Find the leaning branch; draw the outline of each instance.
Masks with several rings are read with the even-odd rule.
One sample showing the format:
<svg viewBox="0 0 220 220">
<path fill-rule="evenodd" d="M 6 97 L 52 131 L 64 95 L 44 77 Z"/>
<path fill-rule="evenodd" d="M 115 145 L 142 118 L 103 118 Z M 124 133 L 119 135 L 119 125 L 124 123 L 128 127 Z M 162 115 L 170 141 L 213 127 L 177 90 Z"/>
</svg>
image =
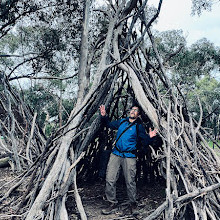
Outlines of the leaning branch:
<svg viewBox="0 0 220 220">
<path fill-rule="evenodd" d="M 199 189 L 195 191 L 179 197 L 174 200 L 174 205 L 177 205 L 178 203 L 182 203 L 188 200 L 190 200 L 189 202 L 194 199 L 202 196 L 208 193 L 209 192 L 217 189 L 220 188 L 220 183 L 203 188 L 204 189 Z M 143 220 L 151 220 L 155 219 L 160 216 L 160 215 L 168 206 L 168 201 L 166 201 L 161 205 L 152 213 L 146 218 Z"/>
</svg>

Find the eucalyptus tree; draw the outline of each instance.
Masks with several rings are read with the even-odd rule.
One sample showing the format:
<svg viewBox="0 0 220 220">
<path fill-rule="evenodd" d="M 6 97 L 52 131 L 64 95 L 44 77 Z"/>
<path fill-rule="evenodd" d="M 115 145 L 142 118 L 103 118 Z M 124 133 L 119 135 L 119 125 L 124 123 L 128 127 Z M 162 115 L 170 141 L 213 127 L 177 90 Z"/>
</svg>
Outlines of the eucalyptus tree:
<svg viewBox="0 0 220 220">
<path fill-rule="evenodd" d="M 201 131 L 202 116 L 197 123 L 183 110 L 187 106 L 183 94 L 171 82 L 162 58 L 159 53 L 156 42 L 151 30 L 151 26 L 160 13 L 162 0 L 160 0 L 156 10 L 148 10 L 147 1 L 130 0 L 132 1 L 110 1 L 100 8 L 93 9 L 90 1 L 84 1 L 82 23 L 82 30 L 80 40 L 80 52 L 78 70 L 78 88 L 76 102 L 70 114 L 66 124 L 61 127 L 46 140 L 37 141 L 40 137 L 40 132 L 35 133 L 30 139 L 36 141 L 33 146 L 29 144 L 26 149 L 29 165 L 26 172 L 18 177 L 18 183 L 11 188 L 0 200 L 7 200 L 16 210 L 13 214 L 25 219 L 69 219 L 69 214 L 66 207 L 66 201 L 68 189 L 73 186 L 76 205 L 82 220 L 87 218 L 77 187 L 78 175 L 82 172 L 90 169 L 93 161 L 96 161 L 97 152 L 103 141 L 99 134 L 101 128 L 99 115 L 95 115 L 100 104 L 104 103 L 111 116 L 115 116 L 115 111 L 123 109 L 125 113 L 130 103 L 129 99 L 134 99 L 139 103 L 152 126 L 157 127 L 163 143 L 158 151 L 151 147 L 152 155 L 158 163 L 159 174 L 166 180 L 166 198 L 162 205 L 151 213 L 145 213 L 146 219 L 155 219 L 159 217 L 166 219 L 180 219 L 186 217 L 186 209 L 192 209 L 192 218 L 196 219 L 219 218 L 219 189 L 220 185 L 218 173 L 220 164 L 219 158 L 209 147 Z M 103 22 L 105 29 L 96 32 L 91 25 L 92 11 Z M 10 194 L 22 184 L 25 186 L 26 191 L 19 195 Z M 85 156 L 90 164 L 83 164 L 76 169 L 76 164 Z M 32 147 L 39 148 L 39 156 L 34 158 L 29 157 L 36 151 L 29 149 Z M 102 34 L 94 38 L 96 42 L 90 40 L 97 32 Z M 146 37 L 151 44 L 145 44 Z M 35 131 L 35 122 L 31 131 Z M 154 58 L 148 51 L 153 51 Z M 15 95 L 16 100 L 22 100 Z M 25 109 L 26 114 L 29 109 Z"/>
<path fill-rule="evenodd" d="M 198 102 L 198 98 L 200 99 L 203 110 L 203 114 L 202 125 L 207 129 L 212 129 L 211 131 L 207 130 L 207 133 L 211 133 L 211 134 L 216 140 L 219 133 L 219 121 L 218 123 L 220 112 L 220 84 L 218 80 L 217 80 L 213 77 L 209 76 L 205 76 L 205 77 L 197 81 L 195 90 L 190 92 L 189 95 L 190 110 L 194 113 L 194 115 L 197 121 L 199 117 L 199 110 L 197 106 L 197 105 L 192 104 Z"/>
<path fill-rule="evenodd" d="M 11 36 L 7 35 L 2 39 L 8 47 L 1 51 L 1 56 L 4 61 L 2 69 L 11 83 L 17 80 L 19 84 L 23 82 L 26 86 L 24 94 L 27 94 L 27 86 L 32 90 L 37 87 L 42 88 L 41 94 L 45 88 L 58 103 L 57 104 L 61 110 L 65 107 L 62 104 L 62 97 L 69 100 L 73 103 L 76 96 L 77 86 L 77 70 L 79 66 L 79 50 L 81 31 L 82 11 L 83 3 L 79 1 L 70 2 L 68 1 L 58 1 L 40 2 L 24 2 L 25 6 L 20 2 L 10 6 L 10 10 L 16 11 L 19 6 L 22 16 L 18 16 L 18 21 L 14 27 L 15 31 L 10 35 L 17 40 L 17 45 L 13 51 L 7 49 L 12 46 L 12 42 L 8 40 Z M 103 18 L 99 18 L 97 22 L 94 14 L 90 21 L 90 26 L 93 25 L 93 31 L 89 31 L 90 39 L 89 37 L 90 45 L 94 44 L 100 34 L 105 34 L 105 28 L 101 28 L 104 24 Z M 30 8 L 36 8 L 31 14 L 27 13 L 27 17 L 25 12 Z M 63 117 L 59 110 L 60 126 Z M 38 111 L 39 116 L 46 113 Z M 9 2 L 5 2 L 5 7 L 9 6 Z M 7 24 L 8 20 L 6 19 L 1 21 Z M 5 63 L 6 57 L 9 64 Z M 64 109 L 65 114 L 68 112 Z M 68 95 L 70 93 L 72 97 Z"/>
<path fill-rule="evenodd" d="M 203 117 L 202 122 L 203 126 L 207 127 L 210 134 L 216 134 L 217 132 L 219 112 L 218 108 L 219 98 L 217 94 L 219 92 L 217 80 L 214 78 L 219 72 L 219 48 L 205 38 L 199 40 L 190 46 L 186 46 L 186 41 L 181 30 L 175 30 L 158 33 L 155 33 L 157 42 L 157 46 L 164 64 L 167 68 L 168 75 L 171 81 L 181 90 L 189 104 L 188 110 L 197 121 L 200 116 L 200 109 L 198 105 L 198 98 L 201 99 L 201 103 L 203 111 Z"/>
<path fill-rule="evenodd" d="M 0 45 L 1 45 L 1 51 L 0 57 L 1 64 L 0 68 L 5 80 L 9 81 L 8 85 L 17 85 L 17 90 L 21 90 L 25 102 L 31 105 L 33 112 L 38 112 L 37 120 L 40 126 L 44 126 L 45 115 L 50 113 L 52 118 L 56 112 L 59 117 L 59 124 L 62 125 L 63 115 L 68 115 L 70 110 L 67 111 L 62 103 L 67 103 L 68 101 L 62 102 L 63 97 L 70 99 L 68 103 L 74 103 L 75 95 L 71 97 L 66 95 L 76 93 L 76 77 L 75 69 L 77 68 L 78 50 L 80 42 L 80 23 L 82 8 L 82 4 L 80 1 L 72 3 L 65 1 L 12 1 L 1 1 L 1 27 L 2 33 Z M 52 113 L 51 106 L 55 107 L 58 109 Z M 48 99 L 40 98 L 39 93 Z M 6 15 L 10 12 L 10 16 Z"/>
<path fill-rule="evenodd" d="M 202 15 L 200 14 L 204 11 L 211 11 L 212 9 L 215 5 L 215 4 L 219 4 L 219 0 L 215 1 L 216 0 L 201 0 L 203 1 L 197 0 L 192 0 L 192 14 L 195 15 L 195 14 Z"/>
<path fill-rule="evenodd" d="M 169 76 L 172 82 L 177 85 L 181 85 L 185 89 L 185 93 L 195 88 L 195 85 L 198 80 L 205 76 L 210 76 L 219 69 L 219 48 L 205 38 L 199 40 L 190 46 L 187 46 L 182 30 L 173 30 L 171 31 L 167 31 L 155 34 L 159 51 L 163 62 L 169 71 L 170 70 Z"/>
</svg>

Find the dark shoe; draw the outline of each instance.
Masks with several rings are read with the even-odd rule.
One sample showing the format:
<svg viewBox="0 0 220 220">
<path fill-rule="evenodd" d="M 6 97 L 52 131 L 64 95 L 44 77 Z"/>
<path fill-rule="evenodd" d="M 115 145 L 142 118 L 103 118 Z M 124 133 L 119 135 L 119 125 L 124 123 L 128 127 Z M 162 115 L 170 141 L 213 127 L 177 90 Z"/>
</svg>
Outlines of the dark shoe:
<svg viewBox="0 0 220 220">
<path fill-rule="evenodd" d="M 116 203 L 110 203 L 110 205 L 106 208 L 101 211 L 103 215 L 107 215 L 115 213 L 118 209 L 118 204 Z"/>
<path fill-rule="evenodd" d="M 136 216 L 137 215 L 139 214 L 138 204 L 136 203 L 132 203 L 130 204 L 131 214 Z"/>
</svg>

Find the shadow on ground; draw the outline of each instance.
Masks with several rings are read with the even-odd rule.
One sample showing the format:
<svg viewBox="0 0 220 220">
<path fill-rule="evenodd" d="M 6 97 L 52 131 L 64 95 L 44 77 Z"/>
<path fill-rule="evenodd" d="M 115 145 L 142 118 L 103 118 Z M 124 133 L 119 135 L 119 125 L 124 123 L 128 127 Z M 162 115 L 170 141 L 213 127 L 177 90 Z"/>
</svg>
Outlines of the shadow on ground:
<svg viewBox="0 0 220 220">
<path fill-rule="evenodd" d="M 85 211 L 89 220 L 118 220 L 125 219 L 129 220 L 136 219 L 143 219 L 153 212 L 153 211 L 165 201 L 165 188 L 163 184 L 158 182 L 153 184 L 149 184 L 138 187 L 138 214 L 134 215 L 130 214 L 130 210 L 126 209 L 127 205 L 126 186 L 122 183 L 117 184 L 117 195 L 119 202 L 119 209 L 113 214 L 107 215 L 103 215 L 100 211 L 106 207 L 106 203 L 103 199 L 105 187 L 105 181 L 100 181 L 93 184 L 84 184 L 79 190 Z M 74 196 L 73 192 L 69 192 L 67 202 L 68 211 L 71 220 L 76 220 L 80 219 L 79 214 L 77 211 L 75 203 Z"/>
</svg>

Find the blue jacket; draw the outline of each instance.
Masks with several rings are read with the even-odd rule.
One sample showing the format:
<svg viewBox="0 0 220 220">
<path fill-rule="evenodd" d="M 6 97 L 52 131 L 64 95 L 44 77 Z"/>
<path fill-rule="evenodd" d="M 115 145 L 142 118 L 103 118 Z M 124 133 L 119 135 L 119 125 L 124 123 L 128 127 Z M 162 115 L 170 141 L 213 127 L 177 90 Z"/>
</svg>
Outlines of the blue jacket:
<svg viewBox="0 0 220 220">
<path fill-rule="evenodd" d="M 140 142 L 145 147 L 149 145 L 152 141 L 149 135 L 147 134 L 146 133 L 144 128 L 142 124 L 141 125 L 138 118 L 129 129 L 124 132 L 117 142 L 112 151 L 112 153 L 121 157 L 125 158 L 134 158 L 136 157 L 135 152 L 137 148 L 137 143 Z M 108 118 L 109 117 L 102 117 L 102 120 L 105 122 L 106 126 L 110 128 L 115 130 L 118 129 L 117 134 L 116 141 L 118 138 L 121 134 L 131 123 L 129 122 L 129 118 L 126 118 L 110 122 Z M 138 136 L 137 138 L 137 134 L 138 132 Z M 138 128 L 136 127 L 139 126 Z"/>
</svg>

